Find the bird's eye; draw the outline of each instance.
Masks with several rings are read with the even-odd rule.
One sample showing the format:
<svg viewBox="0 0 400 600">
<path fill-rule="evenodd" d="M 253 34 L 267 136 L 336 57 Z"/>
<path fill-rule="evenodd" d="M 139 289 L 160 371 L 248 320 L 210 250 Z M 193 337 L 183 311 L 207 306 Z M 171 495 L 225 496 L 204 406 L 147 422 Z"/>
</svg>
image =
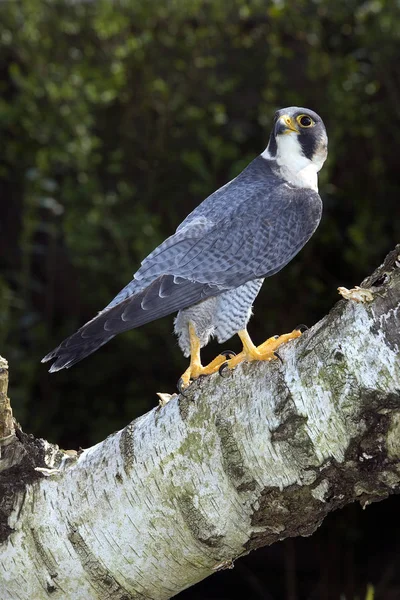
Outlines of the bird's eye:
<svg viewBox="0 0 400 600">
<path fill-rule="evenodd" d="M 299 124 L 301 127 L 306 128 L 312 127 L 315 123 L 312 118 L 307 115 L 301 115 L 297 116 L 296 120 Z"/>
</svg>

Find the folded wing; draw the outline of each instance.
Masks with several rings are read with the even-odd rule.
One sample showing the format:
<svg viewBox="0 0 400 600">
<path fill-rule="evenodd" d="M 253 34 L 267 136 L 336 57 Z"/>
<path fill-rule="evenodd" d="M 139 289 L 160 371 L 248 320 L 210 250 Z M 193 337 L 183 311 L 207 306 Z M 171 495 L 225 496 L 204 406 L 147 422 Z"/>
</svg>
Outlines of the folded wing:
<svg viewBox="0 0 400 600">
<path fill-rule="evenodd" d="M 249 280 L 274 274 L 287 264 L 309 239 L 319 223 L 321 212 L 321 202 L 318 194 L 309 190 L 291 188 L 285 184 L 270 197 L 256 187 L 237 208 L 217 221 L 208 219 L 202 215 L 197 218 L 195 210 L 191 219 L 146 258 L 132 280 L 102 312 L 44 357 L 43 362 L 54 360 L 50 372 L 70 367 L 90 354 L 118 334 L 192 305 L 208 297 L 217 295 L 228 289 L 235 288 Z"/>
</svg>

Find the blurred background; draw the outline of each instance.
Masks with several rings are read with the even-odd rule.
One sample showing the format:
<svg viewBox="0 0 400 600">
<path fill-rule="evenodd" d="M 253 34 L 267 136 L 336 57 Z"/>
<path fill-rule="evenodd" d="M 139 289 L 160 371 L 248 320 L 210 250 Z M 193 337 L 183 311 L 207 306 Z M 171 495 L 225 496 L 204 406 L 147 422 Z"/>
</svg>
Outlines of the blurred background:
<svg viewBox="0 0 400 600">
<path fill-rule="evenodd" d="M 291 105 L 313 108 L 323 117 L 329 134 L 329 157 L 320 176 L 320 191 L 324 204 L 323 222 L 312 240 L 288 267 L 263 285 L 249 329 L 256 341 L 290 330 L 299 323 L 314 324 L 338 299 L 336 287 L 358 285 L 400 240 L 399 198 L 400 110 L 400 6 L 398 1 L 313 0 L 194 0 L 162 2 L 15 0 L 0 4 L 0 353 L 10 361 L 12 407 L 24 430 L 69 448 L 92 445 L 157 404 L 156 391 L 174 392 L 178 378 L 187 365 L 172 333 L 172 316 L 120 336 L 74 368 L 50 376 L 40 358 L 95 314 L 128 282 L 146 254 L 162 241 L 201 200 L 239 173 L 266 145 L 275 109 Z M 376 599 L 400 599 L 399 500 L 394 498 L 362 511 L 356 505 L 330 516 L 312 538 L 291 540 L 257 552 L 237 562 L 234 570 L 218 574 L 178 596 L 182 599 L 223 600 L 238 597 L 269 600 L 336 599 L 365 599 L 367 582 L 375 584 Z M 204 355 L 205 362 L 216 354 L 217 347 L 210 345 Z M 226 347 L 239 349 L 234 339 Z"/>
</svg>

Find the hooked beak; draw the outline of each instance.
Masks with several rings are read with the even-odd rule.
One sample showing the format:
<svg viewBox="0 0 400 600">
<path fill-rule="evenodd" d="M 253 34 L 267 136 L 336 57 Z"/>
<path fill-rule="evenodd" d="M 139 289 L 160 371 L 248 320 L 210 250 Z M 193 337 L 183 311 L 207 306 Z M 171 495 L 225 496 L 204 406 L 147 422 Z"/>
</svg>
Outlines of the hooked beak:
<svg viewBox="0 0 400 600">
<path fill-rule="evenodd" d="M 279 117 L 276 126 L 276 134 L 288 134 L 292 132 L 299 133 L 299 129 L 297 127 L 296 123 L 293 118 L 288 115 L 283 115 Z"/>
</svg>

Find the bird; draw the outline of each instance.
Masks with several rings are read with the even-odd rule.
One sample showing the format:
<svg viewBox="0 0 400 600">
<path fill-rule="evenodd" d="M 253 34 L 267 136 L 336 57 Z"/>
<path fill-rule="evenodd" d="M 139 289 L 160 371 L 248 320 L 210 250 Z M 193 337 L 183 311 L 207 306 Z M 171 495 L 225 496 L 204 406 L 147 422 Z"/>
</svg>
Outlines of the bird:
<svg viewBox="0 0 400 600">
<path fill-rule="evenodd" d="M 254 302 L 264 281 L 285 267 L 305 245 L 318 227 L 322 213 L 322 202 L 318 192 L 318 174 L 327 157 L 328 140 L 325 126 L 320 116 L 311 109 L 293 106 L 278 110 L 275 114 L 267 147 L 236 177 L 210 195 L 185 218 L 176 231 L 144 259 L 132 279 L 103 310 L 43 358 L 42 362 L 53 361 L 49 372 L 71 367 L 98 349 L 118 334 L 173 313 L 178 313 L 173 324 L 183 356 L 190 357 L 190 364 L 179 380 L 179 389 L 183 390 L 201 375 L 210 375 L 227 367 L 233 370 L 241 361 L 270 360 L 276 357 L 276 348 L 302 334 L 299 327 L 290 333 L 272 337 L 256 348 L 247 330 Z M 214 336 L 222 345 L 237 333 L 244 348 L 237 356 L 227 350 L 204 367 L 201 362 L 200 351 Z"/>
</svg>

